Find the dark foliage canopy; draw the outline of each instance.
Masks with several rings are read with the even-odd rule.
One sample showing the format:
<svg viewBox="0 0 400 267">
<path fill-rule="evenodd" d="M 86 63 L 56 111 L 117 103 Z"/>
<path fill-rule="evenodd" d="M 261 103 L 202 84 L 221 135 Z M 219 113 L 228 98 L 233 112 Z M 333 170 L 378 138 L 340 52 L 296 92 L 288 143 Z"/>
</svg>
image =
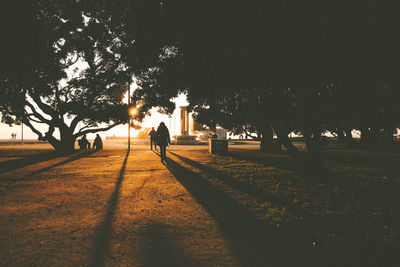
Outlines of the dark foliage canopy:
<svg viewBox="0 0 400 267">
<path fill-rule="evenodd" d="M 288 133 L 295 131 L 317 143 L 321 133 L 328 131 L 340 136 L 345 133 L 351 138 L 351 129 L 359 129 L 364 137 L 375 136 L 368 140 L 391 143 L 393 130 L 400 126 L 399 116 L 400 106 L 398 102 L 400 82 L 399 78 L 400 40 L 396 34 L 399 30 L 400 20 L 393 1 L 380 1 L 374 0 L 356 1 L 253 1 L 245 4 L 234 1 L 170 1 L 161 3 L 157 17 L 164 37 L 159 46 L 172 52 L 168 58 L 160 60 L 156 66 L 145 71 L 141 96 L 146 96 L 146 92 L 156 92 L 167 95 L 181 91 L 187 92 L 191 107 L 200 121 L 211 126 L 218 124 L 237 133 L 252 131 L 261 135 L 272 136 L 267 129 L 272 127 L 282 143 Z"/>
</svg>

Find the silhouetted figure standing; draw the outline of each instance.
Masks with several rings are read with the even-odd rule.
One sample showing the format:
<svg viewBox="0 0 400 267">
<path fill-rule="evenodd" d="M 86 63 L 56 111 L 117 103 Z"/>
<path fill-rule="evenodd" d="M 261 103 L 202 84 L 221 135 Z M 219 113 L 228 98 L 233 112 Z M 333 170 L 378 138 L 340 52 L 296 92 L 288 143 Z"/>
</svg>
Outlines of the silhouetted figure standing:
<svg viewBox="0 0 400 267">
<path fill-rule="evenodd" d="M 90 142 L 87 140 L 86 135 L 83 135 L 81 139 L 79 141 L 78 139 L 78 144 L 81 150 L 82 149 L 90 149 Z"/>
<path fill-rule="evenodd" d="M 156 137 L 157 134 L 155 130 L 154 131 L 154 127 L 153 126 L 150 132 L 149 131 L 150 141 L 150 147 L 152 151 L 153 147 L 153 143 L 154 145 L 155 150 L 157 150 L 157 146 Z"/>
<path fill-rule="evenodd" d="M 166 146 L 169 145 L 170 141 L 170 137 L 168 128 L 166 127 L 164 122 L 161 122 L 157 130 L 156 136 L 158 145 L 160 148 L 161 162 L 166 159 Z"/>
<path fill-rule="evenodd" d="M 101 138 L 99 134 L 96 134 L 96 137 L 93 144 L 93 149 L 94 149 L 98 150 L 103 149 L 103 143 Z"/>
</svg>

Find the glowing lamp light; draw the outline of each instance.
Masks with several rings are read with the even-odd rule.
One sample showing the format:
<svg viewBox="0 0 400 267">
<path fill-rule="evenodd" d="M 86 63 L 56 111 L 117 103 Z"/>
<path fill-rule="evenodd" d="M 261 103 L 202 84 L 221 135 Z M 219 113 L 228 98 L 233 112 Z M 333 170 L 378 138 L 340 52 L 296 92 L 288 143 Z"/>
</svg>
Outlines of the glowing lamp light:
<svg viewBox="0 0 400 267">
<path fill-rule="evenodd" d="M 136 108 L 132 108 L 131 110 L 130 108 L 130 112 L 131 116 L 136 116 L 139 112 L 140 111 Z"/>
</svg>

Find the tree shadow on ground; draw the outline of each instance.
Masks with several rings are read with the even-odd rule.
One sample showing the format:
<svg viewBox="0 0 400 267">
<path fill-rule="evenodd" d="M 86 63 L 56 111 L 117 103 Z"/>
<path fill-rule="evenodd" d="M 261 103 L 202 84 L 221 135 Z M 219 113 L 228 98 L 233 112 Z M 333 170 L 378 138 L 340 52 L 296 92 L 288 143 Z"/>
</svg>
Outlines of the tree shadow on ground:
<svg viewBox="0 0 400 267">
<path fill-rule="evenodd" d="M 323 156 L 325 161 L 330 161 L 337 164 L 355 164 L 361 166 L 381 168 L 386 169 L 384 168 L 392 169 L 397 165 L 396 171 L 400 169 L 399 161 L 398 157 L 400 153 L 397 154 L 397 158 L 395 155 L 394 157 L 386 155 L 382 157 L 382 150 L 379 154 L 375 151 L 361 151 L 358 153 L 342 153 L 344 152 L 336 153 L 328 151 L 327 152 L 323 152 Z"/>
<path fill-rule="evenodd" d="M 254 152 L 256 151 L 249 151 L 242 149 L 236 149 L 228 152 L 226 155 L 240 160 L 244 160 L 260 164 L 267 166 L 275 167 L 281 169 L 294 172 L 297 172 L 301 170 L 299 163 L 293 160 L 290 155 L 286 154 L 270 154 L 260 151 Z"/>
<path fill-rule="evenodd" d="M 12 160 L 5 161 L 0 163 L 0 174 L 10 171 L 18 169 L 24 167 L 36 164 L 37 163 L 49 160 L 54 159 L 63 155 L 63 154 L 58 153 L 55 151 L 49 151 L 51 152 L 40 153 Z"/>
<path fill-rule="evenodd" d="M 298 160 L 292 159 L 288 154 L 269 154 L 259 151 L 255 153 L 253 151 L 238 150 L 234 151 L 230 151 L 227 155 L 233 158 L 263 165 L 267 167 L 273 167 L 291 172 L 297 175 L 302 179 L 307 179 L 307 183 L 318 184 L 325 184 L 331 186 L 337 186 L 342 185 L 342 182 L 336 179 L 337 174 L 331 170 L 327 169 L 322 162 L 316 163 L 308 159 L 309 155 L 305 152 L 301 152 L 302 156 Z M 325 161 L 325 155 L 323 154 L 324 159 Z"/>
<path fill-rule="evenodd" d="M 97 151 L 83 151 L 85 152 L 80 152 L 73 154 L 73 156 L 65 160 L 50 166 L 41 169 L 32 173 L 28 174 L 23 177 L 19 178 L 13 177 L 0 179 L 1 182 L 17 182 L 34 180 L 39 179 L 49 179 L 53 178 L 51 176 L 43 177 L 31 177 L 37 175 L 53 168 L 75 161 L 92 154 L 96 152 Z M 58 156 L 44 160 L 43 161 L 54 159 L 61 156 L 62 155 L 58 155 Z M 25 165 L 28 166 L 30 165 Z"/>
<path fill-rule="evenodd" d="M 261 164 L 265 166 L 270 166 L 286 170 L 300 173 L 305 177 L 312 177 L 317 178 L 330 173 L 326 168 L 315 169 L 316 165 L 306 160 L 308 153 L 306 152 L 300 152 L 303 160 L 294 160 L 288 154 L 283 151 L 278 154 L 272 154 L 260 151 L 258 151 L 236 148 L 229 151 L 226 155 L 240 160 L 244 160 Z M 400 166 L 399 163 L 398 157 L 386 155 L 381 157 L 386 153 L 382 151 L 370 150 L 349 150 L 346 146 L 341 150 L 337 151 L 330 149 L 322 149 L 321 152 L 320 158 L 323 163 L 348 164 L 355 164 L 360 166 L 373 167 L 385 169 L 393 169 L 393 166 Z M 395 153 L 400 151 L 391 151 L 391 155 L 395 155 Z M 398 171 L 400 167 L 396 167 L 394 171 Z"/>
<path fill-rule="evenodd" d="M 291 248 L 287 238 L 282 236 L 283 233 L 279 233 L 268 226 L 257 220 L 251 212 L 229 197 L 227 193 L 222 191 L 205 180 L 199 174 L 187 169 L 168 157 L 165 164 L 168 169 L 176 178 L 210 214 L 219 224 L 224 232 L 237 258 L 242 266 L 264 266 L 269 263 L 272 266 L 287 266 L 299 263 L 299 257 L 305 256 L 305 253 L 292 253 L 295 251 Z"/>
<path fill-rule="evenodd" d="M 31 176 L 36 175 L 44 172 L 56 167 L 61 166 L 68 163 L 72 162 L 79 159 L 93 154 L 99 151 L 95 150 L 84 150 L 86 151 L 76 153 L 71 157 L 65 160 L 47 167 L 41 169 L 34 172 L 28 175 Z"/>
<path fill-rule="evenodd" d="M 327 171 L 322 162 L 322 158 L 312 159 L 310 153 L 303 151 L 299 151 L 298 155 L 295 158 L 284 151 L 279 152 L 274 154 L 261 151 L 256 151 L 241 149 L 236 149 L 228 152 L 227 155 L 233 158 L 241 160 L 245 160 L 251 162 L 263 165 L 267 167 L 273 167 L 290 172 L 295 173 L 305 179 L 317 180 L 317 183 L 320 176 L 325 176 Z"/>
<path fill-rule="evenodd" d="M 114 191 L 111 196 L 106 207 L 106 211 L 103 223 L 99 228 L 97 238 L 96 236 L 94 249 L 89 261 L 89 266 L 97 267 L 100 266 L 104 266 L 109 247 L 110 238 L 112 231 L 112 222 L 114 218 L 115 211 L 117 210 L 119 194 L 121 186 L 124 176 L 126 166 L 130 150 L 128 149 L 122 166 L 118 177 L 116 183 Z"/>
<path fill-rule="evenodd" d="M 292 202 L 285 199 L 277 195 L 268 192 L 264 190 L 259 186 L 234 179 L 233 177 L 222 172 L 207 166 L 199 163 L 190 159 L 177 154 L 171 151 L 170 154 L 174 155 L 184 162 L 202 171 L 208 175 L 212 176 L 216 178 L 220 181 L 226 184 L 239 191 L 250 195 L 256 198 L 265 202 L 267 201 L 287 208 L 293 213 L 299 216 L 306 214 L 311 218 L 314 217 L 311 213 L 306 212 L 303 208 L 298 205 L 293 204 Z"/>
<path fill-rule="evenodd" d="M 143 266 L 194 266 L 198 265 L 194 260 L 186 255 L 183 240 L 181 240 L 182 236 L 179 236 L 179 229 L 175 229 L 173 226 L 157 222 L 153 222 L 146 225 L 145 229 L 140 235 L 140 242 L 139 246 L 140 252 L 144 259 Z"/>
<path fill-rule="evenodd" d="M 263 222 L 250 210 L 238 201 L 233 199 L 228 191 L 217 185 L 212 184 L 200 174 L 180 165 L 172 159 L 168 158 L 165 165 L 177 179 L 210 214 L 220 225 L 225 234 L 242 266 L 369 266 L 394 266 L 397 256 L 395 251 L 397 241 L 386 242 L 386 245 L 373 239 L 366 239 L 350 232 L 339 238 L 330 238 L 326 239 L 322 235 L 320 240 L 314 235 L 316 230 L 326 228 L 334 233 L 338 230 L 347 227 L 341 223 L 349 223 L 354 224 L 354 216 L 349 214 L 342 218 L 336 216 L 330 217 L 314 215 L 312 220 L 307 213 L 307 221 L 303 222 L 293 221 L 286 226 L 277 228 Z M 185 160 L 188 164 L 193 163 L 195 167 L 200 167 L 202 172 L 209 170 L 195 162 Z M 213 172 L 213 176 L 217 179 L 219 174 Z"/>
</svg>

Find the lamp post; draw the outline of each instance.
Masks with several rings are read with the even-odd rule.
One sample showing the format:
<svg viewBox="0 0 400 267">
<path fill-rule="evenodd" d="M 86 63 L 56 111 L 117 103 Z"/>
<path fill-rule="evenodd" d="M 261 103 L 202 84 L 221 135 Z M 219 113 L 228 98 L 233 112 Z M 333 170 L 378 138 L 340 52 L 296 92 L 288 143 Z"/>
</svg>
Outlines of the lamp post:
<svg viewBox="0 0 400 267">
<path fill-rule="evenodd" d="M 128 152 L 130 149 L 130 125 L 131 119 L 130 114 L 130 110 L 128 110 Z M 128 86 L 128 107 L 130 107 L 130 86 Z"/>
<path fill-rule="evenodd" d="M 133 121 L 132 120 L 138 115 L 139 111 L 137 107 L 138 106 L 135 106 L 129 109 L 129 121 L 128 125 L 129 123 L 128 130 L 128 150 L 130 150 L 130 129 L 133 123 Z"/>
</svg>

